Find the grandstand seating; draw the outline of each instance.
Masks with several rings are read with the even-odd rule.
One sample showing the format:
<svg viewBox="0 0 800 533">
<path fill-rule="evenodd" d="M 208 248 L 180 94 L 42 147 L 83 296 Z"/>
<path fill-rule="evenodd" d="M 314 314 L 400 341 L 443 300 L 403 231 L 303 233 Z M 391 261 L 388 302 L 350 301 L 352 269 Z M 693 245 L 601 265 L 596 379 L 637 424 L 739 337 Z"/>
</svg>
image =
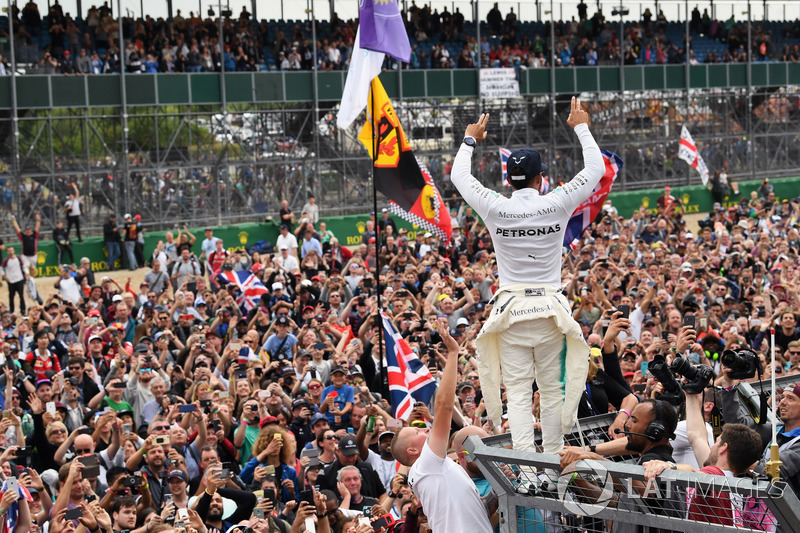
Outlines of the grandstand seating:
<svg viewBox="0 0 800 533">
<path fill-rule="evenodd" d="M 770 34 L 770 60 L 780 60 L 785 45 L 800 44 L 800 30 L 796 21 L 770 21 L 754 23 L 754 36 L 758 30 Z M 48 31 L 47 17 L 42 17 L 40 35 L 30 37 L 27 45 L 17 45 L 17 58 L 20 63 L 34 63 L 40 59 L 42 52 L 53 46 L 52 39 Z M 716 39 L 692 33 L 692 48 L 697 62 L 704 62 L 709 52 L 715 52 L 719 61 L 727 50 L 727 44 Z M 300 25 L 305 37 L 311 40 L 311 30 L 306 20 L 278 20 L 272 19 L 267 21 L 268 32 L 267 42 L 274 41 L 279 32 L 283 32 L 287 39 L 291 38 L 295 25 Z M 545 22 L 535 21 L 519 21 L 517 35 L 520 40 L 525 35 L 532 41 L 535 35 L 539 35 L 547 41 L 547 28 Z M 669 22 L 665 28 L 664 37 L 671 42 L 681 47 L 684 37 L 685 27 L 683 22 Z M 278 70 L 278 59 L 269 47 L 260 47 L 262 56 L 259 60 L 259 70 L 264 71 Z M 418 42 L 412 35 L 409 40 L 430 59 L 433 47 L 442 44 L 439 35 L 431 35 L 425 42 Z M 488 43 L 494 47 L 500 47 L 501 37 L 490 35 L 488 24 L 482 21 L 480 30 L 482 36 L 487 36 Z M 456 58 L 463 47 L 463 37 L 458 41 L 443 42 L 452 59 Z M 319 21 L 318 26 L 317 39 L 321 41 L 329 37 L 331 32 L 330 21 Z M 477 32 L 474 24 L 467 22 L 464 27 L 464 36 L 477 37 Z M 79 17 L 74 22 L 82 34 L 90 30 L 84 20 Z M 8 17 L 3 15 L 0 19 L 0 30 L 8 32 Z M 787 25 L 793 28 L 793 36 L 789 39 L 785 35 Z M 605 21 L 617 29 L 619 23 L 612 18 Z M 634 26 L 638 22 L 625 22 L 626 30 Z M 64 49 L 68 49 L 67 39 L 65 35 L 61 44 Z M 253 20 L 253 28 L 257 33 L 260 22 Z M 645 58 L 639 57 L 637 63 L 642 64 Z M 655 62 L 655 54 L 652 54 L 651 62 Z M 606 43 L 598 42 L 600 48 Z M 105 50 L 97 50 L 100 55 Z M 740 26 L 747 23 L 737 22 Z"/>
</svg>

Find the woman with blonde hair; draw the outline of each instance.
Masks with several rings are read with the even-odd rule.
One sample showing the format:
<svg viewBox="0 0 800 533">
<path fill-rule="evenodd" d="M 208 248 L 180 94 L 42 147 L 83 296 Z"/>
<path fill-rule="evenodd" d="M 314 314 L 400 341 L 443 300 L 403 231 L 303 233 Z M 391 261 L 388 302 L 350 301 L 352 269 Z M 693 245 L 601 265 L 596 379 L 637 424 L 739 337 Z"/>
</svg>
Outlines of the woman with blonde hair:
<svg viewBox="0 0 800 533">
<path fill-rule="evenodd" d="M 275 478 L 281 480 L 282 490 L 282 501 L 297 500 L 300 492 L 297 473 L 294 467 L 296 463 L 294 439 L 289 438 L 286 430 L 277 424 L 268 424 L 262 428 L 253 446 L 252 452 L 253 456 L 246 464 L 240 474 L 241 480 L 248 485 L 252 482 L 256 469 L 272 465 L 275 469 Z"/>
</svg>

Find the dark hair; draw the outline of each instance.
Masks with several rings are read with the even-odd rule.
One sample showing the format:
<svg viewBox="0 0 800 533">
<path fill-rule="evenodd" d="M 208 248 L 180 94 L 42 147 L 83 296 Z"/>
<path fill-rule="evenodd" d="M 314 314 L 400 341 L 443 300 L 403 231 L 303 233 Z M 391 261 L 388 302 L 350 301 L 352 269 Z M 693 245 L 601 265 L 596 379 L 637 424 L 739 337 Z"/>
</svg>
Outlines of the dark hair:
<svg viewBox="0 0 800 533">
<path fill-rule="evenodd" d="M 720 444 L 728 444 L 728 452 L 727 456 L 728 462 L 734 474 L 740 474 L 744 472 L 754 463 L 759 460 L 762 455 L 763 445 L 760 435 L 754 430 L 742 424 L 727 423 L 723 426 L 723 430 L 720 436 Z"/>
<path fill-rule="evenodd" d="M 125 467 L 114 466 L 107 470 L 106 477 L 106 482 L 109 487 L 113 485 L 117 478 L 123 475 L 127 475 L 127 471 Z"/>
<path fill-rule="evenodd" d="M 112 506 L 111 510 L 111 514 L 118 512 L 124 507 L 132 507 L 136 508 L 137 506 L 136 500 L 131 496 L 124 496 L 115 500 Z"/>
<path fill-rule="evenodd" d="M 678 422 L 677 412 L 673 406 L 667 402 L 658 400 L 647 399 L 640 403 L 650 403 L 654 416 L 654 420 L 659 420 L 665 426 L 665 438 L 670 438 L 674 435 Z"/>
<path fill-rule="evenodd" d="M 538 174 L 535 176 L 527 176 L 524 180 L 520 179 L 511 179 L 511 176 L 526 176 L 523 167 L 515 166 L 508 171 L 509 178 L 509 182 L 514 190 L 517 190 L 529 187 L 533 184 L 533 182 Z"/>
</svg>

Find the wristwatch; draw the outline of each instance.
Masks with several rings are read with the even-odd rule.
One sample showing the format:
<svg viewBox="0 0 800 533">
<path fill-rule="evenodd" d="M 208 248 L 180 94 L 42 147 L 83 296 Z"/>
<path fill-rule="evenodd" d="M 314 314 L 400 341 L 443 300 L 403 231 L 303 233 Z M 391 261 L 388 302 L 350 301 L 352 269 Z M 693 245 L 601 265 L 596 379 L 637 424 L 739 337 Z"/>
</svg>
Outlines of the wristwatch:
<svg viewBox="0 0 800 533">
<path fill-rule="evenodd" d="M 667 466 L 668 464 L 669 469 L 676 470 L 677 470 L 677 467 L 675 463 L 670 461 L 667 461 Z"/>
<path fill-rule="evenodd" d="M 470 136 L 466 136 L 461 143 L 465 144 L 470 147 L 475 147 L 477 143 L 474 137 Z"/>
</svg>

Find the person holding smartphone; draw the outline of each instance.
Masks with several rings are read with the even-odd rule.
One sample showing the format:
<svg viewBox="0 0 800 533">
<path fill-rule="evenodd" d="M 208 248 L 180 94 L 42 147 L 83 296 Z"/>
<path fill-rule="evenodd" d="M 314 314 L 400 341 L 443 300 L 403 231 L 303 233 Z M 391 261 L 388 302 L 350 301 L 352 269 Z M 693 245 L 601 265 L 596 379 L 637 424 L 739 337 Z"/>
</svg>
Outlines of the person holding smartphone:
<svg viewBox="0 0 800 533">
<path fill-rule="evenodd" d="M 585 167 L 568 183 L 543 196 L 539 192 L 546 167 L 539 153 L 531 149 L 517 150 L 511 153 L 508 163 L 508 174 L 513 196 L 507 198 L 485 187 L 471 175 L 472 157 L 476 145 L 487 138 L 488 113 L 481 116 L 478 122 L 467 126 L 464 139 L 454 161 L 451 180 L 469 205 L 480 215 L 491 235 L 496 254 L 500 286 L 491 303 L 498 312 L 493 312 L 477 338 L 479 371 L 483 382 L 484 399 L 489 419 L 497 424 L 501 419 L 500 375 L 501 369 L 508 396 L 508 417 L 514 449 L 535 451 L 534 430 L 531 421 L 532 385 L 535 373 L 541 397 L 543 445 L 545 453 L 555 453 L 563 449 L 563 435 L 571 432 L 577 417 L 577 411 L 587 374 L 589 350 L 578 323 L 573 319 L 568 301 L 561 291 L 562 246 L 568 223 L 574 211 L 591 193 L 606 171 L 603 156 L 589 129 L 590 118 L 578 99 L 573 97 L 567 123 L 575 132 L 582 145 Z"/>
</svg>

